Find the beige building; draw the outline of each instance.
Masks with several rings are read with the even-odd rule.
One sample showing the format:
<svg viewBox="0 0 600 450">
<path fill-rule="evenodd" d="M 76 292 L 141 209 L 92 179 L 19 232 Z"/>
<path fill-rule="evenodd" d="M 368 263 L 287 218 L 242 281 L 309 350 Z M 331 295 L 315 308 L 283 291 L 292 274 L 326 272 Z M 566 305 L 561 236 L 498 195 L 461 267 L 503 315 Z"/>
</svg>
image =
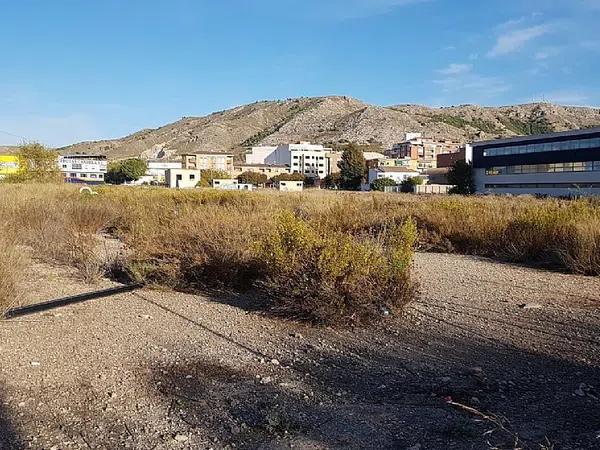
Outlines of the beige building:
<svg viewBox="0 0 600 450">
<path fill-rule="evenodd" d="M 418 160 L 409 158 L 385 158 L 383 159 L 377 160 L 377 163 L 375 167 L 405 167 L 417 172 L 419 162 Z"/>
<path fill-rule="evenodd" d="M 417 170 L 425 170 L 437 167 L 437 156 L 441 154 L 457 152 L 461 145 L 459 142 L 449 140 L 441 139 L 424 138 L 419 133 L 408 133 L 407 140 L 393 145 L 391 149 L 387 150 L 385 153 L 388 158 L 398 159 L 409 158 L 418 161 Z"/>
<path fill-rule="evenodd" d="M 254 164 L 235 164 L 233 172 L 233 176 L 236 177 L 245 172 L 255 172 L 265 174 L 269 178 L 283 174 L 287 174 L 291 173 L 290 167 L 285 165 Z"/>
<path fill-rule="evenodd" d="M 201 173 L 200 170 L 192 169 L 178 169 L 170 168 L 165 170 L 165 180 L 168 187 L 170 188 L 187 189 L 196 187 L 200 180 Z"/>
<path fill-rule="evenodd" d="M 304 182 L 302 181 L 285 181 L 281 180 L 283 181 L 279 181 L 278 186 L 279 191 L 286 192 L 297 192 L 302 191 L 304 186 Z"/>
<path fill-rule="evenodd" d="M 185 169 L 191 169 L 204 170 L 208 169 L 224 171 L 231 174 L 234 170 L 233 159 L 234 161 L 234 155 L 230 153 L 196 153 L 192 154 L 182 154 L 182 167 Z"/>
</svg>

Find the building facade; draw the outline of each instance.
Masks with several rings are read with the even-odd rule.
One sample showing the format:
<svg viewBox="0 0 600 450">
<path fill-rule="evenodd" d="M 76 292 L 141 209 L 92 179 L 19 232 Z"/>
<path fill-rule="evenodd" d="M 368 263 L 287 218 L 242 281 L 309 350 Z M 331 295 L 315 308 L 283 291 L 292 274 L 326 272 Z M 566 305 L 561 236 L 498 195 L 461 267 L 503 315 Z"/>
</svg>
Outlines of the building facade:
<svg viewBox="0 0 600 450">
<path fill-rule="evenodd" d="M 82 183 L 95 184 L 104 183 L 108 165 L 107 157 L 103 155 L 94 155 L 76 154 L 74 155 L 61 155 L 58 160 L 59 168 L 66 182 L 75 183 Z"/>
<path fill-rule="evenodd" d="M 300 173 L 306 176 L 320 179 L 325 177 L 331 173 L 330 160 L 328 156 L 332 150 L 321 145 L 305 142 L 301 142 L 296 144 L 286 144 L 280 145 L 274 148 L 270 147 L 254 147 L 251 154 L 246 156 L 246 161 L 253 161 L 253 164 L 280 165 L 289 166 L 291 173 Z"/>
<path fill-rule="evenodd" d="M 247 164 L 238 164 L 234 165 L 233 176 L 236 177 L 245 172 L 255 172 L 265 174 L 269 178 L 271 178 L 283 174 L 288 174 L 292 172 L 289 166 L 281 165 L 257 164 Z"/>
<path fill-rule="evenodd" d="M 243 190 L 252 191 L 254 187 L 252 184 L 243 183 L 239 183 L 237 179 L 212 179 L 212 187 L 216 189 L 225 190 Z"/>
<path fill-rule="evenodd" d="M 283 180 L 278 182 L 277 186 L 279 191 L 286 192 L 296 192 L 303 191 L 304 186 L 304 182 L 302 181 L 283 181 Z"/>
<path fill-rule="evenodd" d="M 438 154 L 437 157 L 437 168 L 449 168 L 453 167 L 456 162 L 465 160 L 465 148 L 463 145 L 459 150 L 455 152 Z"/>
<path fill-rule="evenodd" d="M 409 158 L 418 161 L 418 170 L 425 170 L 437 167 L 437 159 L 438 155 L 446 153 L 453 153 L 459 151 L 461 144 L 452 140 L 424 138 L 416 133 L 409 133 L 406 135 L 413 138 L 400 143 L 394 144 L 391 149 L 386 151 L 386 155 L 390 158 Z"/>
<path fill-rule="evenodd" d="M 192 169 L 180 169 L 168 168 L 165 173 L 166 183 L 169 188 L 186 189 L 195 188 L 198 184 L 200 180 L 201 174 L 200 170 Z"/>
<path fill-rule="evenodd" d="M 162 161 L 158 160 L 156 161 L 147 161 L 147 169 L 145 175 L 131 184 L 137 185 L 148 184 L 166 184 L 166 171 L 169 169 L 182 169 L 182 162 L 174 162 Z"/>
<path fill-rule="evenodd" d="M 466 159 L 472 161 L 475 175 L 476 189 L 478 193 L 517 194 L 536 194 L 556 196 L 600 195 L 600 128 L 589 129 L 472 143 L 467 146 Z"/>
<path fill-rule="evenodd" d="M 233 173 L 234 167 L 234 155 L 230 153 L 196 153 L 192 154 L 182 154 L 182 168 L 185 169 L 206 170 L 210 169 L 223 171 L 229 174 Z"/>
<path fill-rule="evenodd" d="M 399 185 L 405 180 L 409 178 L 416 177 L 423 177 L 420 172 L 412 170 L 408 168 L 404 167 L 378 167 L 376 168 L 369 169 L 368 174 L 368 185 L 369 185 L 378 179 L 388 178 L 393 180 Z"/>
<path fill-rule="evenodd" d="M 0 155 L 0 180 L 8 175 L 17 173 L 19 170 L 19 165 L 20 165 L 18 156 L 13 155 Z"/>
</svg>

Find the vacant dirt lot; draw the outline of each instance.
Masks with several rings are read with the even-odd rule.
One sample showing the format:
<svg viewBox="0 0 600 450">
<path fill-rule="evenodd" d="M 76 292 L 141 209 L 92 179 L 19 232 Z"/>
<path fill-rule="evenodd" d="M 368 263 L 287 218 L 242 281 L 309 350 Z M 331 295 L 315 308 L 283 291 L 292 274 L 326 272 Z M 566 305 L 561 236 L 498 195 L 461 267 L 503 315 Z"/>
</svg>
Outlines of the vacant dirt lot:
<svg viewBox="0 0 600 450">
<path fill-rule="evenodd" d="M 313 328 L 252 313 L 244 298 L 221 295 L 210 298 L 177 293 L 143 290 L 0 322 L 0 448 L 73 449 L 294 448 L 374 448 L 449 449 L 512 448 L 516 443 L 523 448 L 539 449 L 541 443 L 559 449 L 587 449 L 600 447 L 600 279 L 539 271 L 470 257 L 435 254 L 417 254 L 416 273 L 421 282 L 421 296 L 404 318 L 391 317 L 375 329 L 343 331 Z M 88 290 L 69 270 L 37 265 L 30 269 L 28 303 Z M 114 284 L 104 280 L 98 288 Z"/>
</svg>

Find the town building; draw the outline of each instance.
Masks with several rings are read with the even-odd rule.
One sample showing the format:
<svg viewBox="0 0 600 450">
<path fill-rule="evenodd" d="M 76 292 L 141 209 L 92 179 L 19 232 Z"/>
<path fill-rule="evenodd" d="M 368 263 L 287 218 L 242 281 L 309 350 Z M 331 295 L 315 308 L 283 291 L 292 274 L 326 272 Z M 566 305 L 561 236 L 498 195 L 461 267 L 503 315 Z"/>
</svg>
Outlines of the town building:
<svg viewBox="0 0 600 450">
<path fill-rule="evenodd" d="M 407 133 L 407 140 L 393 145 L 392 148 L 385 152 L 386 156 L 390 158 L 409 158 L 418 161 L 418 170 L 425 170 L 437 167 L 437 156 L 441 154 L 457 152 L 462 144 L 451 140 L 426 138 L 419 133 Z"/>
<path fill-rule="evenodd" d="M 465 161 L 465 146 L 461 146 L 458 151 L 455 152 L 438 154 L 436 158 L 437 158 L 437 168 L 452 168 L 457 161 Z"/>
<path fill-rule="evenodd" d="M 59 155 L 58 162 L 59 169 L 62 174 L 65 181 L 72 183 L 82 183 L 95 184 L 104 183 L 108 165 L 107 157 L 103 155 L 72 154 L 74 155 Z"/>
<path fill-rule="evenodd" d="M 151 160 L 147 162 L 147 169 L 145 175 L 131 184 L 137 185 L 148 184 L 156 185 L 161 184 L 166 184 L 166 171 L 169 169 L 182 169 L 182 163 L 178 162 L 160 161 L 162 160 L 151 161 Z"/>
<path fill-rule="evenodd" d="M 291 173 L 290 167 L 285 165 L 279 165 L 261 164 L 255 163 L 251 164 L 248 163 L 244 164 L 238 164 L 234 165 L 233 176 L 236 177 L 245 172 L 255 172 L 263 174 L 270 178 L 283 174 L 287 174 Z"/>
<path fill-rule="evenodd" d="M 252 191 L 254 187 L 252 184 L 239 183 L 237 179 L 212 179 L 212 187 L 216 189 L 227 190 L 245 190 Z"/>
<path fill-rule="evenodd" d="M 418 169 L 418 161 L 410 158 L 385 158 L 367 161 L 367 168 L 386 167 L 405 167 L 415 171 L 419 170 Z"/>
<path fill-rule="evenodd" d="M 198 185 L 201 175 L 201 171 L 196 169 L 174 168 L 170 168 L 165 170 L 165 179 L 166 183 L 169 188 L 185 189 L 194 188 Z"/>
<path fill-rule="evenodd" d="M 208 153 L 183 154 L 181 155 L 182 161 L 182 169 L 209 170 L 207 169 L 223 171 L 229 174 L 233 173 L 234 167 L 234 155 L 231 153 Z"/>
<path fill-rule="evenodd" d="M 365 187 L 366 190 L 376 179 L 388 178 L 393 180 L 399 185 L 405 180 L 409 178 L 418 177 L 423 177 L 420 172 L 412 170 L 408 168 L 404 167 L 377 167 L 369 169 L 368 174 L 368 186 Z"/>
<path fill-rule="evenodd" d="M 476 189 L 477 193 L 516 194 L 534 194 L 560 196 L 600 195 L 600 127 L 580 130 L 478 142 L 468 145 L 466 151 L 466 159 L 472 162 L 474 170 Z"/>
<path fill-rule="evenodd" d="M 331 173 L 330 160 L 328 155 L 332 150 L 318 144 L 312 144 L 308 142 L 300 142 L 296 144 L 283 144 L 276 147 L 253 147 L 250 154 L 246 155 L 246 163 L 274 165 L 286 166 L 290 167 L 291 173 L 300 173 L 309 177 L 321 179 Z"/>
<path fill-rule="evenodd" d="M 0 156 L 0 179 L 2 179 L 9 175 L 17 173 L 19 170 L 19 158 L 14 155 L 8 155 L 4 154 Z"/>
<path fill-rule="evenodd" d="M 252 147 L 251 151 L 245 155 L 245 163 L 249 165 L 260 165 L 265 164 L 265 159 L 272 153 L 277 149 L 277 146 L 256 146 Z"/>
<path fill-rule="evenodd" d="M 292 181 L 288 180 L 284 181 L 282 180 L 277 183 L 277 187 L 279 191 L 286 192 L 296 192 L 303 191 L 304 186 L 304 182 L 302 181 Z"/>
</svg>

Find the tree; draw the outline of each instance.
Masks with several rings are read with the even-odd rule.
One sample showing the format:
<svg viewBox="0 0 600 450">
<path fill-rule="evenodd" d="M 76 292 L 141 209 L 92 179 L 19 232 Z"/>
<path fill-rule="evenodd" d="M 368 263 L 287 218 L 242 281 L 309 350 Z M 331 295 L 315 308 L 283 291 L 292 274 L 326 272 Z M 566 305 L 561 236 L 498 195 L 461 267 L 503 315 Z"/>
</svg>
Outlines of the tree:
<svg viewBox="0 0 600 450">
<path fill-rule="evenodd" d="M 414 192 L 414 186 L 421 185 L 424 183 L 424 179 L 421 177 L 416 176 L 418 177 L 411 177 L 404 179 L 401 183 L 401 192 L 406 193 L 410 193 Z"/>
<path fill-rule="evenodd" d="M 329 189 L 339 189 L 341 186 L 341 174 L 338 172 L 336 172 L 331 174 L 324 177 L 323 182 L 322 184 L 324 188 Z"/>
<path fill-rule="evenodd" d="M 379 178 L 374 181 L 370 186 L 372 191 L 385 191 L 385 187 L 387 187 L 396 186 L 397 184 L 395 180 L 385 177 L 387 178 Z"/>
<path fill-rule="evenodd" d="M 366 174 L 366 162 L 362 151 L 356 144 L 350 144 L 343 152 L 338 165 L 340 169 L 341 177 L 341 184 L 342 188 L 350 190 L 359 190 Z"/>
<path fill-rule="evenodd" d="M 133 158 L 121 161 L 114 161 L 109 164 L 106 176 L 106 181 L 113 184 L 122 184 L 126 182 L 136 181 L 147 173 L 147 161 L 137 158 Z"/>
<path fill-rule="evenodd" d="M 266 174 L 261 173 L 252 171 L 247 171 L 240 174 L 237 178 L 239 183 L 246 184 L 250 184 L 258 186 L 259 185 L 263 185 L 267 182 L 268 178 Z"/>
<path fill-rule="evenodd" d="M 200 180 L 198 184 L 201 187 L 212 187 L 212 181 L 215 179 L 230 179 L 231 177 L 229 173 L 225 171 L 213 169 L 205 169 L 201 171 L 201 175 Z"/>
<path fill-rule="evenodd" d="M 449 184 L 454 185 L 449 191 L 451 194 L 470 195 L 475 194 L 475 189 L 474 174 L 472 165 L 463 160 L 458 160 L 451 168 L 447 176 Z"/>
<path fill-rule="evenodd" d="M 272 182 L 276 183 L 280 181 L 305 181 L 305 177 L 303 174 L 297 173 L 284 173 L 275 176 L 271 178 Z"/>
<path fill-rule="evenodd" d="M 26 182 L 30 181 L 41 182 L 56 182 L 60 181 L 60 172 L 57 161 L 58 159 L 58 152 L 49 149 L 38 143 L 21 145 L 16 155 L 19 162 L 19 168 L 17 173 L 8 175 L 5 179 L 6 182 Z"/>
</svg>

